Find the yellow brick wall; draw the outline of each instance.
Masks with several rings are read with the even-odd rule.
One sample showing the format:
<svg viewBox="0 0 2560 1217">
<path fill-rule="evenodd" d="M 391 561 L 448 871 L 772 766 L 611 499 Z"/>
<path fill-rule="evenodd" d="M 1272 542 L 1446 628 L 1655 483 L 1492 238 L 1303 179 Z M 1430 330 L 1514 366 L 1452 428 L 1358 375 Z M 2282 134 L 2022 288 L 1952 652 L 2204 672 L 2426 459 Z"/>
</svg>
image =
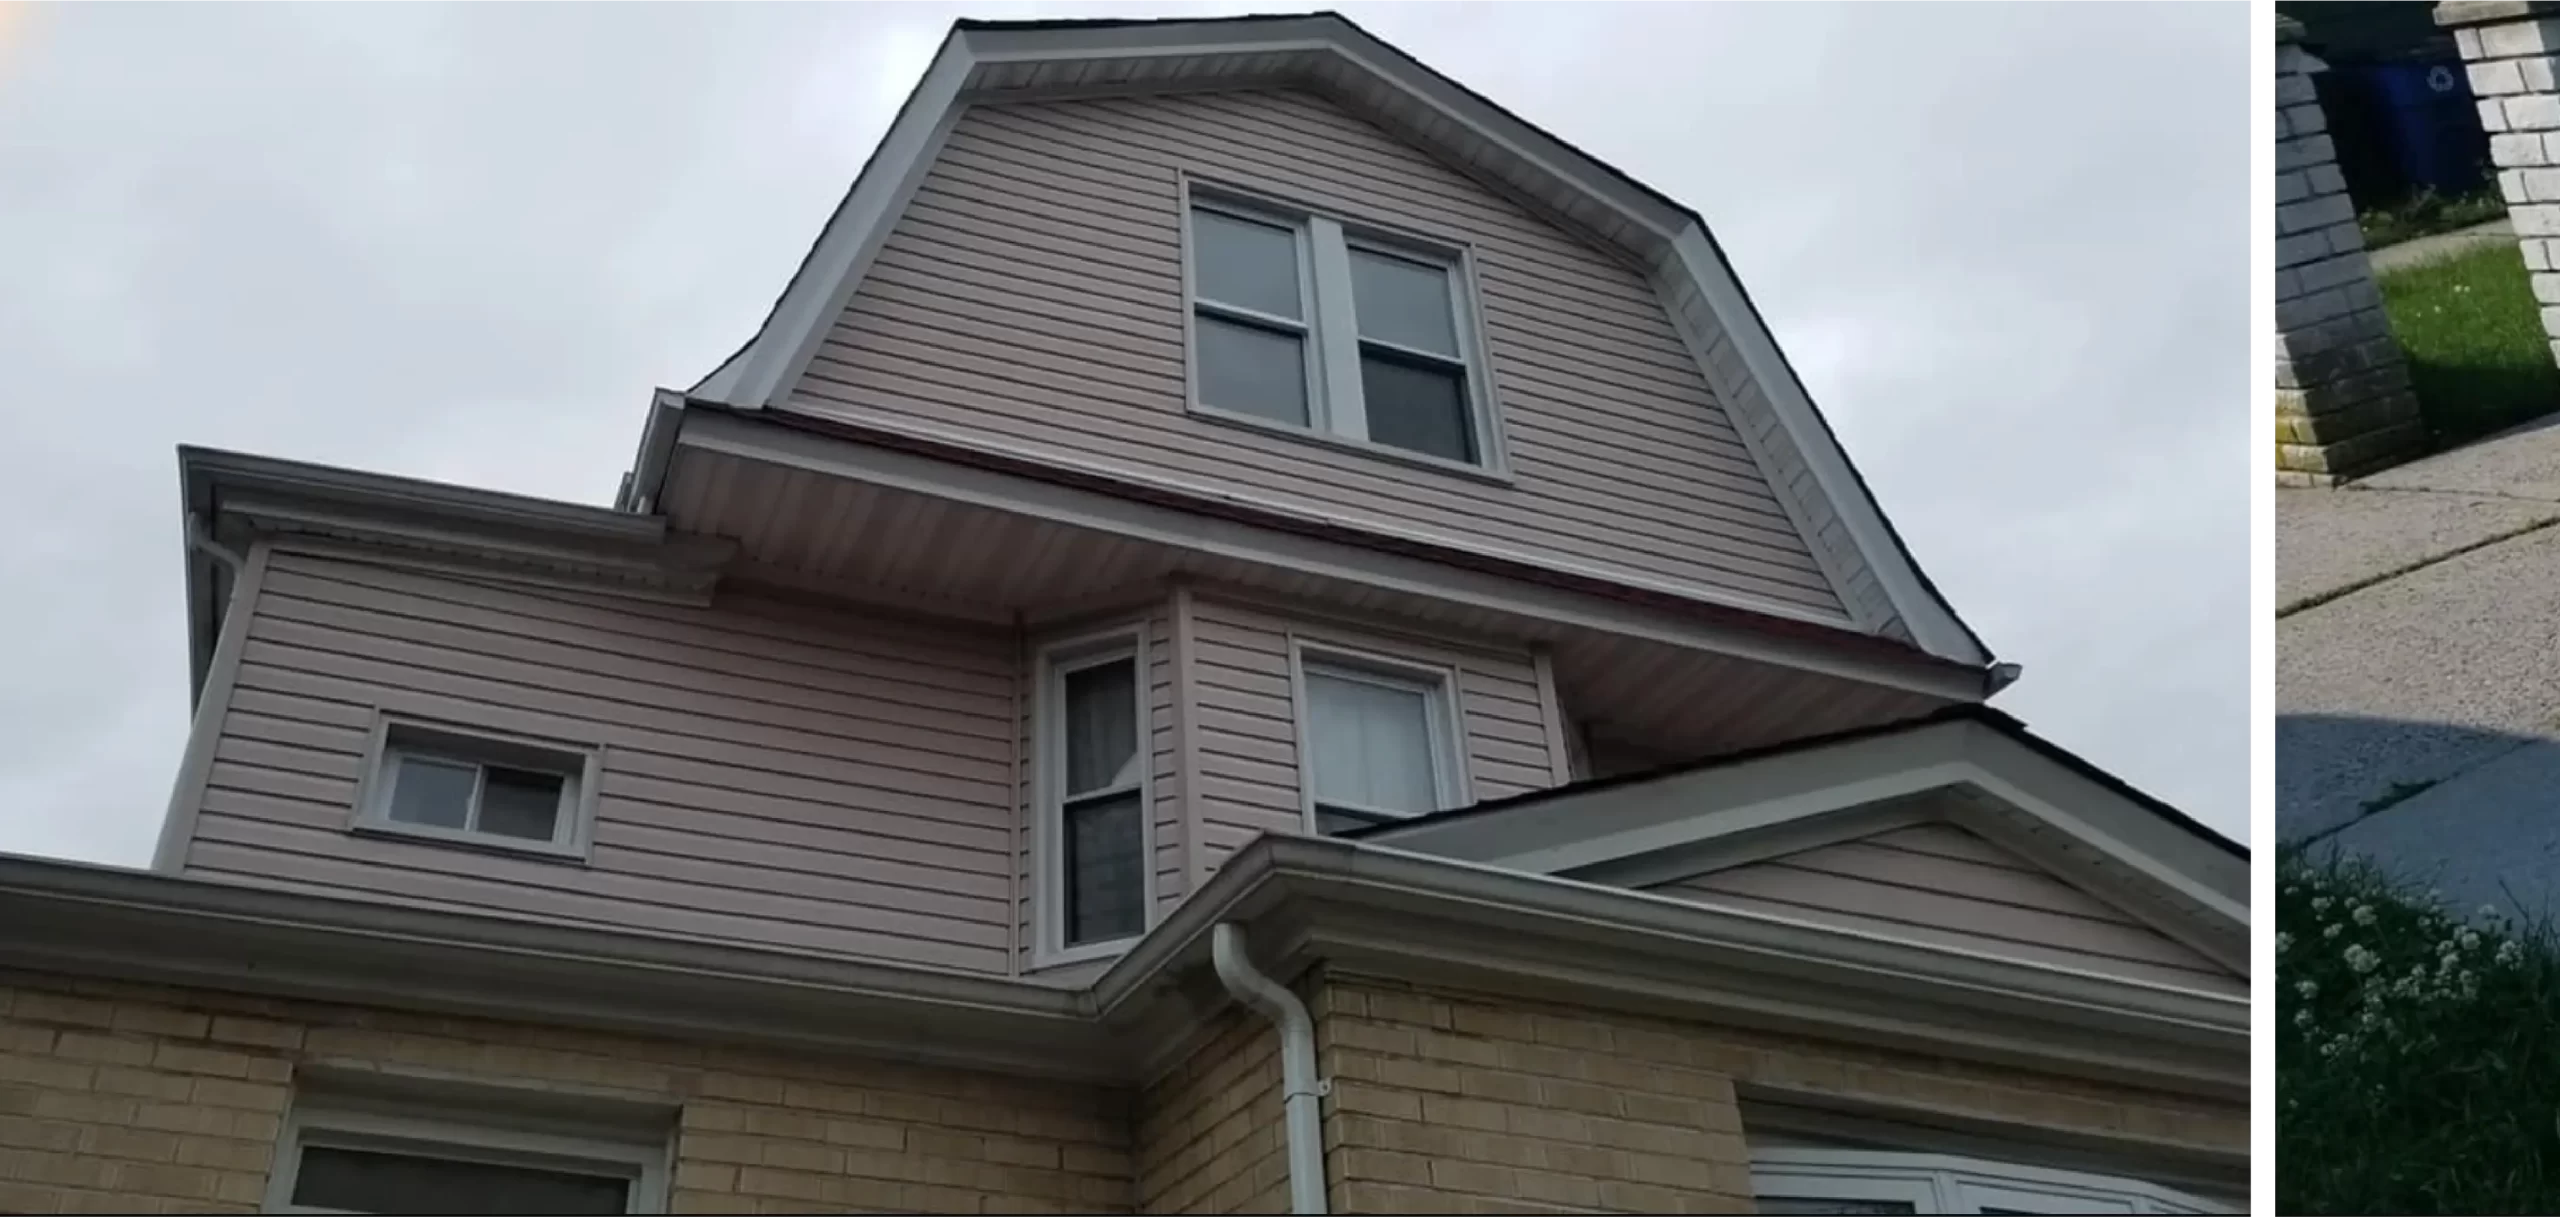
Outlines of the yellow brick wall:
<svg viewBox="0 0 2560 1217">
<path fill-rule="evenodd" d="M 861 1211 L 960 1213 L 1128 1212 L 1133 1204 L 1129 1096 L 1120 1092 L 947 1069 L 746 1050 L 497 1022 L 26 975 L 0 975 L 0 1212 L 253 1212 L 261 1200 L 297 1069 L 306 1066 L 398 1068 L 437 1077 L 519 1084 L 546 1082 L 680 1109 L 670 1205 L 675 1213 Z"/>
<path fill-rule="evenodd" d="M 1182 1063 L 1143 1091 L 1138 1100 L 1136 1129 L 1137 1185 L 1141 1211 L 1149 1213 L 1287 1213 L 1288 1191 L 1278 1036 L 1266 1019 L 1232 1007 L 1212 1020 Z"/>
<path fill-rule="evenodd" d="M 2215 1105 L 2164 1094 L 1729 1029 L 1611 1016 L 1337 976 L 1320 984 L 1315 1001 L 1320 1068 L 1336 1087 L 1324 1106 L 1329 1190 L 1336 1213 L 1751 1212 L 1748 1153 L 1735 1092 L 1737 1082 L 1875 1101 L 1909 1109 L 2103 1137 L 2133 1148 L 2188 1147 L 2237 1152 L 2248 1145 L 2246 1104 Z"/>
</svg>

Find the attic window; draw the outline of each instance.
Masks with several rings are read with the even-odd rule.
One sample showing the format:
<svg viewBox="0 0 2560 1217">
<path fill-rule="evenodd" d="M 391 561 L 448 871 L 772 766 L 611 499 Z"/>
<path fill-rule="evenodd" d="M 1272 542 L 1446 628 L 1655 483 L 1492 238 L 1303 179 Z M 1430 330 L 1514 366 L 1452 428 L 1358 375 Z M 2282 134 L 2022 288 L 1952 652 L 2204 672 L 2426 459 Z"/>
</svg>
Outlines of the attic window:
<svg viewBox="0 0 2560 1217">
<path fill-rule="evenodd" d="M 1356 445 L 1380 454 L 1478 470 L 1497 464 L 1492 402 L 1478 350 L 1466 252 L 1419 242 L 1309 213 L 1195 191 L 1188 216 L 1193 408 L 1205 416 L 1289 429 Z"/>
</svg>

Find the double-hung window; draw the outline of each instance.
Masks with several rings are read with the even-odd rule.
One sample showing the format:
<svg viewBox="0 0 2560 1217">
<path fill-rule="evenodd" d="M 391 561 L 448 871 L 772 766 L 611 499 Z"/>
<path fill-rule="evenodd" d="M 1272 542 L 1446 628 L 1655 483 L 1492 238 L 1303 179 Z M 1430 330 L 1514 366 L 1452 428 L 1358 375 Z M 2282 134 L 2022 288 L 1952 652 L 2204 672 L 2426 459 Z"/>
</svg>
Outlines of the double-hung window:
<svg viewBox="0 0 2560 1217">
<path fill-rule="evenodd" d="M 1497 463 L 1491 396 L 1479 352 L 1464 252 L 1344 224 L 1332 218 L 1196 192 L 1189 208 L 1189 245 L 1194 403 L 1203 413 L 1272 424 L 1458 466 L 1489 467 Z"/>
<path fill-rule="evenodd" d="M 1445 671 L 1306 649 L 1299 657 L 1304 742 L 1302 785 L 1313 830 L 1326 835 L 1455 806 L 1464 784 L 1449 677 Z"/>
<path fill-rule="evenodd" d="M 377 726 L 371 766 L 356 811 L 356 827 L 372 832 L 537 854 L 584 856 L 598 775 L 594 750 L 408 720 L 384 719 Z"/>
<path fill-rule="evenodd" d="M 1044 666 L 1040 844 L 1045 908 L 1044 953 L 1054 963 L 1140 935 L 1146 928 L 1149 894 L 1147 771 L 1150 758 L 1141 685 L 1143 649 L 1139 638 L 1125 636 L 1053 651 Z"/>
</svg>

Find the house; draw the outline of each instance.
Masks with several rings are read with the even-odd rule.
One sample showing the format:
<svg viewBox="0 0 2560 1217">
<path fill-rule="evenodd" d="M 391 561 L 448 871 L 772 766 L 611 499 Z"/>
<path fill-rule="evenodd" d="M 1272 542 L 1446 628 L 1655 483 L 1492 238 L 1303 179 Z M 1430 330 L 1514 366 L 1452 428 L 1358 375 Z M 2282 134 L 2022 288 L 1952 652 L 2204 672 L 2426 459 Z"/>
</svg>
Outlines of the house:
<svg viewBox="0 0 2560 1217">
<path fill-rule="evenodd" d="M 1222 20 L 959 23 L 757 334 L 699 385 L 656 394 L 617 503 L 593 507 L 218 451 L 180 452 L 195 719 L 149 870 L 0 858 L 0 1210 L 465 1212 L 2239 1212 L 2247 1183 L 2248 920 L 2244 850 L 2044 741 L 1984 702 L 2015 676 L 1964 626 L 1897 539 L 1696 216 L 1333 15 Z"/>
</svg>

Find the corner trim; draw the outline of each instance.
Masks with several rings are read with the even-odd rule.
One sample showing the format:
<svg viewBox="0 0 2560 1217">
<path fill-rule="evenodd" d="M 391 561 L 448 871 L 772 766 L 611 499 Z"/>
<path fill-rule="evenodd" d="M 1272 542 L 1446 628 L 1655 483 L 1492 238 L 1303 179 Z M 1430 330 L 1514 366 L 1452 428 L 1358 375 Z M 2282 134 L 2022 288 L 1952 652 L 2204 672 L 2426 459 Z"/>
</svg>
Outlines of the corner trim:
<svg viewBox="0 0 2560 1217">
<path fill-rule="evenodd" d="M 175 875 L 183 869 L 201 809 L 259 595 L 272 550 L 268 544 L 255 541 L 222 609 L 222 623 L 173 783 L 151 867 L 154 872 Z"/>
</svg>

